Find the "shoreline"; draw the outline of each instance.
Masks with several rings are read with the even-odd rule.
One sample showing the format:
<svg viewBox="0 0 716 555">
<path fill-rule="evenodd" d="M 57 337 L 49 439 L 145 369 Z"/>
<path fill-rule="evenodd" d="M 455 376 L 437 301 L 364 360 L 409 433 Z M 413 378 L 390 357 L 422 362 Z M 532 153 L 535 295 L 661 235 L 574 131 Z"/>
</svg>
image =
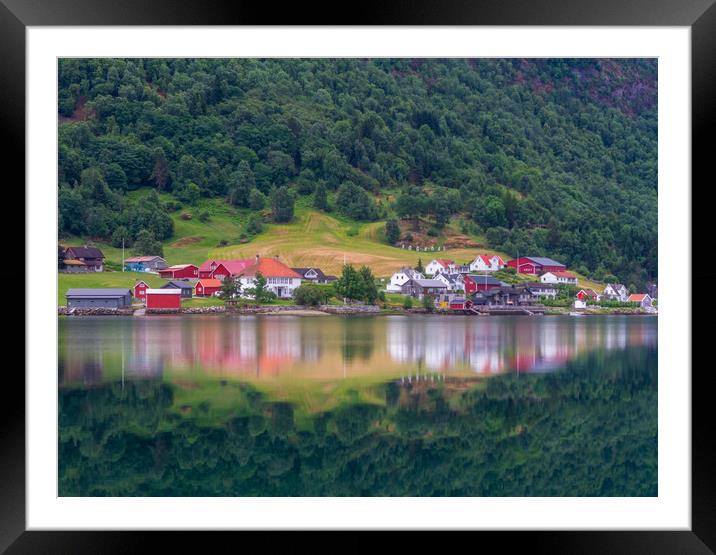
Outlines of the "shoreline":
<svg viewBox="0 0 716 555">
<path fill-rule="evenodd" d="M 438 310 L 429 312 L 423 308 L 405 309 L 401 307 L 383 308 L 376 305 L 366 306 L 351 306 L 325 305 L 314 308 L 295 305 L 259 306 L 228 309 L 224 306 L 188 307 L 178 309 L 150 309 L 130 307 L 121 309 L 103 308 L 77 308 L 68 310 L 64 304 L 57 307 L 57 316 L 130 316 L 135 317 L 169 315 L 233 315 L 308 316 L 306 317 L 335 315 L 344 316 L 388 316 L 392 315 L 415 316 L 472 316 L 476 317 L 497 316 L 512 316 L 525 317 L 529 314 L 468 314 L 462 311 L 450 311 Z M 639 309 L 613 308 L 615 309 L 587 309 L 579 314 L 585 316 L 658 316 L 658 312 L 652 313 Z M 570 309 L 556 310 L 547 306 L 544 314 L 531 316 L 570 316 Z"/>
</svg>

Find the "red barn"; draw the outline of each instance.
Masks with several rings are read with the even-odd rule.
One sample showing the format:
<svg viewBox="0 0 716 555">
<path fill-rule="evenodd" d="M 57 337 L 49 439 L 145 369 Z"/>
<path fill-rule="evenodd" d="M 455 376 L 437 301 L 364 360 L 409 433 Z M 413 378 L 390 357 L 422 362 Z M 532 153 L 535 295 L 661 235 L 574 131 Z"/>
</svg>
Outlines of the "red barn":
<svg viewBox="0 0 716 555">
<path fill-rule="evenodd" d="M 503 285 L 500 281 L 492 276 L 468 274 L 464 276 L 465 294 L 469 296 L 478 291 L 485 291 Z"/>
<path fill-rule="evenodd" d="M 176 279 L 199 278 L 199 268 L 192 264 L 182 264 L 168 267 L 159 271 L 159 275 L 163 278 L 168 279 Z"/>
<path fill-rule="evenodd" d="M 195 287 L 195 295 L 199 297 L 200 296 L 212 296 L 216 292 L 221 290 L 222 282 L 217 279 L 200 279 L 197 283 Z"/>
<path fill-rule="evenodd" d="M 134 298 L 145 302 L 146 298 L 146 290 L 150 287 L 145 281 L 140 281 L 135 284 L 133 291 Z"/>
<path fill-rule="evenodd" d="M 560 272 L 566 270 L 566 266 L 560 262 L 544 257 L 521 257 L 521 258 L 508 261 L 506 266 L 515 268 L 518 273 L 539 275 L 548 272 Z"/>
<path fill-rule="evenodd" d="M 181 306 L 181 291 L 178 289 L 146 289 L 146 305 L 147 309 L 179 309 Z"/>
</svg>

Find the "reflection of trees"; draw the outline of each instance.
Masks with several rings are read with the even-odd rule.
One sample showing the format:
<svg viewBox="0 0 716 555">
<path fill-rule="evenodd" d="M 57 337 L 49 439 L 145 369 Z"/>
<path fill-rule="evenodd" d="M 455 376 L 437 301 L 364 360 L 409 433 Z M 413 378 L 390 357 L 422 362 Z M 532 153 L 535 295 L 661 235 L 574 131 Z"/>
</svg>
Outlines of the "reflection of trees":
<svg viewBox="0 0 716 555">
<path fill-rule="evenodd" d="M 507 374 L 480 381 L 480 386 L 464 391 L 449 384 L 384 384 L 385 405 L 349 404 L 311 417 L 298 428 L 295 408 L 289 403 L 269 403 L 248 386 L 236 391 L 246 399 L 246 413 L 207 425 L 212 409 L 209 400 L 185 410 L 174 405 L 173 386 L 147 380 L 97 388 L 60 390 L 60 495 L 120 495 L 355 496 L 445 495 L 450 496 L 636 496 L 657 495 L 657 350 L 638 347 L 619 354 L 590 355 L 569 364 L 563 372 L 523 375 Z"/>
</svg>

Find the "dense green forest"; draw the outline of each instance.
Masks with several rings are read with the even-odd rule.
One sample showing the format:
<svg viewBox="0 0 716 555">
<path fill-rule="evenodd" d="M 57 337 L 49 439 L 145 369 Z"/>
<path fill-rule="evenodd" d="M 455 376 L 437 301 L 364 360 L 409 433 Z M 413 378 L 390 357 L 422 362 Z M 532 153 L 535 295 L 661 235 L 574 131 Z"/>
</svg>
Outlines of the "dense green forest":
<svg viewBox="0 0 716 555">
<path fill-rule="evenodd" d="M 484 387 L 451 388 L 449 383 L 427 387 L 393 381 L 379 386 L 384 404 L 348 403 L 330 411 L 312 414 L 309 427 L 297 425 L 299 406 L 268 399 L 248 383 L 226 382 L 221 385 L 234 398 L 246 397 L 249 409 L 209 423 L 201 419 L 212 414 L 212 398 L 179 408 L 175 398 L 181 386 L 157 380 L 98 383 L 88 388 L 68 386 L 59 389 L 59 495 L 66 496 L 657 496 L 657 349 L 635 348 L 618 354 L 593 354 L 573 362 L 562 372 L 525 374 L 510 373 L 485 379 Z"/>
<path fill-rule="evenodd" d="M 470 232 L 484 236 L 491 247 L 505 252 L 551 256 L 588 275 L 640 285 L 657 277 L 657 61 L 644 59 L 372 59 L 62 59 L 59 64 L 59 232 L 121 243 L 164 241 L 173 235 L 171 211 L 202 196 L 223 198 L 231 204 L 264 214 L 268 206 L 277 222 L 291 220 L 293 198 L 313 194 L 316 209 L 333 210 L 358 221 L 429 218 L 436 232 L 457 216 L 470 223 Z M 140 203 L 126 193 L 148 187 L 172 193 L 176 201 L 162 202 L 157 194 Z"/>
</svg>

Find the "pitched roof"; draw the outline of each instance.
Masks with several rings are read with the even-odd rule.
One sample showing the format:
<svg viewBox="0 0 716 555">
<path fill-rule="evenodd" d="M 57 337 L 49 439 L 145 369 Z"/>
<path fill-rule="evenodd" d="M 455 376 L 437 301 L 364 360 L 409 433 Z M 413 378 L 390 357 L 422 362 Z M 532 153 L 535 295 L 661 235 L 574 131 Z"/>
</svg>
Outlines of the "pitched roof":
<svg viewBox="0 0 716 555">
<path fill-rule="evenodd" d="M 81 258 L 105 258 L 101 250 L 95 247 L 75 247 L 71 246 L 66 249 L 66 253 L 71 253 L 74 257 Z"/>
<path fill-rule="evenodd" d="M 557 277 L 573 279 L 576 279 L 576 275 L 571 272 L 565 271 L 554 271 L 552 272 L 545 272 L 551 274 Z"/>
<path fill-rule="evenodd" d="M 627 298 L 627 302 L 640 302 L 644 300 L 648 295 L 649 294 L 632 294 Z"/>
<path fill-rule="evenodd" d="M 592 298 L 597 298 L 599 295 L 592 289 L 581 289 L 580 292 L 583 292 L 588 296 Z"/>
<path fill-rule="evenodd" d="M 217 279 L 210 278 L 206 278 L 204 279 L 200 279 L 197 283 L 197 285 L 200 284 L 204 287 L 221 287 L 222 285 L 222 281 Z"/>
<path fill-rule="evenodd" d="M 132 296 L 130 288 L 71 288 L 66 292 L 66 297 L 116 297 L 128 295 Z"/>
<path fill-rule="evenodd" d="M 433 262 L 436 262 L 442 266 L 447 268 L 449 266 L 455 263 L 453 262 L 455 261 L 448 259 L 434 259 Z"/>
<path fill-rule="evenodd" d="M 158 256 L 154 255 L 156 256 L 140 256 L 130 257 L 125 259 L 125 262 L 150 262 L 158 259 L 160 260 L 164 260 L 162 257 Z"/>
<path fill-rule="evenodd" d="M 326 279 L 326 276 L 320 268 L 312 267 L 306 268 L 291 268 L 292 270 L 301 275 L 301 277 L 305 277 L 306 273 L 310 270 L 313 270 L 317 275 L 317 279 Z"/>
<path fill-rule="evenodd" d="M 540 265 L 545 266 L 560 266 L 567 267 L 562 263 L 549 258 L 543 257 L 524 257 Z"/>
<path fill-rule="evenodd" d="M 168 288 L 189 289 L 193 289 L 194 287 L 193 285 L 187 282 L 177 281 L 170 281 L 163 285 L 160 289 Z"/>
<path fill-rule="evenodd" d="M 474 283 L 478 284 L 497 285 L 501 285 L 502 282 L 494 277 L 495 276 L 483 275 L 469 274 L 464 277 L 471 279 Z"/>
<path fill-rule="evenodd" d="M 482 260 L 485 265 L 490 266 L 491 266 L 491 258 L 486 255 L 477 255 L 473 262 L 477 260 L 478 259 Z"/>
<path fill-rule="evenodd" d="M 297 278 L 301 278 L 302 276 L 278 260 L 271 258 L 260 258 L 258 262 L 251 265 L 245 268 L 242 273 L 246 276 L 251 277 L 255 276 L 258 271 L 265 277 L 276 277 Z"/>
<path fill-rule="evenodd" d="M 241 259 L 227 260 L 211 259 L 206 261 L 199 266 L 199 270 L 203 272 L 210 271 L 213 263 L 217 266 L 222 265 L 231 273 L 237 275 L 243 271 L 247 267 L 256 261 L 253 259 Z"/>
<path fill-rule="evenodd" d="M 183 269 L 189 267 L 197 267 L 196 265 L 192 264 L 178 264 L 180 265 L 176 265 L 170 266 L 159 271 L 162 272 Z"/>
<path fill-rule="evenodd" d="M 443 281 L 436 279 L 412 279 L 411 281 L 423 287 L 439 287 L 443 288 L 447 287 Z"/>
</svg>

